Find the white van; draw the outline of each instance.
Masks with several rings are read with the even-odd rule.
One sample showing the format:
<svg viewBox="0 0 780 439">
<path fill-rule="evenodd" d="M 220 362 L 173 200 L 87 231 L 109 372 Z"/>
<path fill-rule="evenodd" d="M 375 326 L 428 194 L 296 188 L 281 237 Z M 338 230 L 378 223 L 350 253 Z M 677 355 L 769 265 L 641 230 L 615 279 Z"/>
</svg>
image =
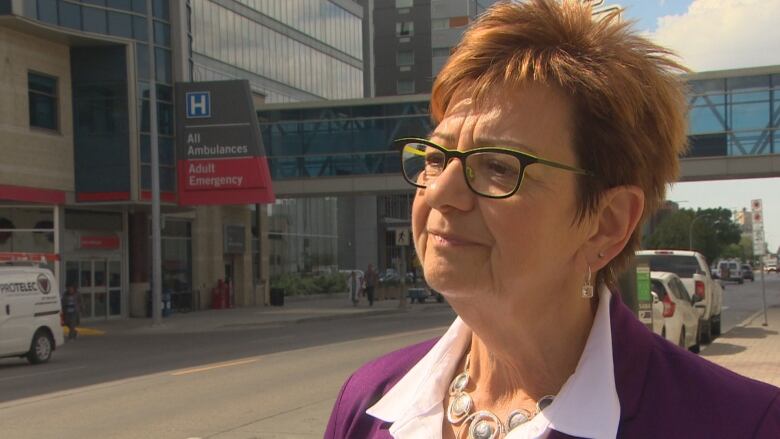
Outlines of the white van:
<svg viewBox="0 0 780 439">
<path fill-rule="evenodd" d="M 64 343 L 64 336 L 61 324 L 61 303 L 53 273 L 48 269 L 32 265 L 12 265 L 0 263 L 0 357 L 26 357 L 31 364 L 43 363 L 49 360 L 53 351 Z"/>
</svg>

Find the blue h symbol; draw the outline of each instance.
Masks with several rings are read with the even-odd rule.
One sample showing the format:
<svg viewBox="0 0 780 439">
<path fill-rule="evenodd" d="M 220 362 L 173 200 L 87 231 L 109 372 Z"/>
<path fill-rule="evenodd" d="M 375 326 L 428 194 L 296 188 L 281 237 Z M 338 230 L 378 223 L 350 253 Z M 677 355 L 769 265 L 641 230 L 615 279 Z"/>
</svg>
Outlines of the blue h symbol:
<svg viewBox="0 0 780 439">
<path fill-rule="evenodd" d="M 210 92 L 188 92 L 186 95 L 186 112 L 187 118 L 206 118 L 211 117 L 210 96 Z"/>
</svg>

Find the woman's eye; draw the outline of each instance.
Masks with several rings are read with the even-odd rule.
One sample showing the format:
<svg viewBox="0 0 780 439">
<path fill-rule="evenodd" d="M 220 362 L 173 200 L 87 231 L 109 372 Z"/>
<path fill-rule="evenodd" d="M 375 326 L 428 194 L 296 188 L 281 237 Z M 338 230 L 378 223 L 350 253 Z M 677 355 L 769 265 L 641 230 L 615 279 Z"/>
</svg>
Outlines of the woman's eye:
<svg viewBox="0 0 780 439">
<path fill-rule="evenodd" d="M 491 160 L 493 161 L 488 162 L 488 168 L 492 175 L 500 177 L 512 176 L 517 174 L 517 170 L 510 166 L 500 161 L 496 160 Z"/>
<path fill-rule="evenodd" d="M 430 166 L 441 166 L 443 162 L 443 158 L 439 156 L 426 156 L 426 164 Z"/>
</svg>

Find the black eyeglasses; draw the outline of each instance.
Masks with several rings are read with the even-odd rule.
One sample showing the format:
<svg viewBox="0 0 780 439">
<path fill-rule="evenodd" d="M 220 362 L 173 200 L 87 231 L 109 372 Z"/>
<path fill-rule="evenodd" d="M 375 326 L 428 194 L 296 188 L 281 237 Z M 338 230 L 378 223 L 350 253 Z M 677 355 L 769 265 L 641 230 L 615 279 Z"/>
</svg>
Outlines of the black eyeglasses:
<svg viewBox="0 0 780 439">
<path fill-rule="evenodd" d="M 526 167 L 536 163 L 584 175 L 593 176 L 592 172 L 541 158 L 509 148 L 497 147 L 484 147 L 471 149 L 464 152 L 445 148 L 430 141 L 418 138 L 402 138 L 394 141 L 395 146 L 401 150 L 402 169 L 404 177 L 410 184 L 424 189 L 438 177 L 453 158 L 461 160 L 465 180 L 469 188 L 475 193 L 481 196 L 498 199 L 512 196 L 519 189 Z"/>
</svg>

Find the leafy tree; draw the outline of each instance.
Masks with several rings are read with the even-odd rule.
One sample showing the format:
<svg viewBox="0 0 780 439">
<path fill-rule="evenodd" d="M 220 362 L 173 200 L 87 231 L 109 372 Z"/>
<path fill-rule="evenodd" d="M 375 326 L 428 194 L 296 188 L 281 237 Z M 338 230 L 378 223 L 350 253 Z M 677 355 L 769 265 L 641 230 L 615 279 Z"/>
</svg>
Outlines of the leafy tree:
<svg viewBox="0 0 780 439">
<path fill-rule="evenodd" d="M 738 259 L 745 260 L 744 250 L 742 246 L 738 244 L 728 244 L 724 249 L 720 256 L 726 259 Z"/>
<path fill-rule="evenodd" d="M 693 249 L 703 254 L 709 262 L 717 260 L 730 244 L 736 244 L 740 243 L 741 233 L 739 226 L 732 220 L 731 213 L 728 209 L 717 208 L 713 209 L 699 209 L 695 211 L 688 209 L 681 209 L 669 215 L 661 221 L 653 233 L 645 237 L 643 244 L 646 249 L 689 249 L 689 245 L 693 243 Z"/>
</svg>

